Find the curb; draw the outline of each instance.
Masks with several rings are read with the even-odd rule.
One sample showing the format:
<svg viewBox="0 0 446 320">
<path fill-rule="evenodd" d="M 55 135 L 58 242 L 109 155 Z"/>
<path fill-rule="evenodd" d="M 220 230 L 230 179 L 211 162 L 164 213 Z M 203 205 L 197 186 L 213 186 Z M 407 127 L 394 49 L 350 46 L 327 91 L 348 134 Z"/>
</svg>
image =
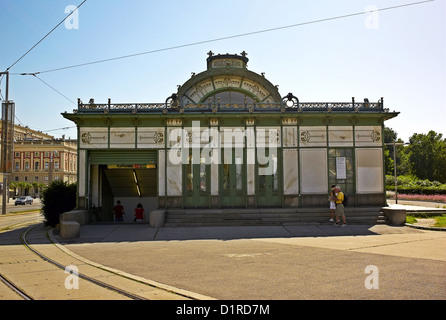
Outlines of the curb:
<svg viewBox="0 0 446 320">
<path fill-rule="evenodd" d="M 419 226 L 407 223 L 405 223 L 405 226 L 418 229 L 434 231 L 446 231 L 446 228 L 435 227 Z"/>
</svg>

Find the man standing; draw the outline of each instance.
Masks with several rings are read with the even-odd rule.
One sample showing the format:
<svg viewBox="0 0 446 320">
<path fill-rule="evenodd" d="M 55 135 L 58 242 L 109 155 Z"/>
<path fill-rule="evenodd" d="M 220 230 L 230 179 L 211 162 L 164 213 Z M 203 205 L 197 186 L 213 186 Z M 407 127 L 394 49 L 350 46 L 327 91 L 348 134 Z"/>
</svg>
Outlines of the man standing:
<svg viewBox="0 0 446 320">
<path fill-rule="evenodd" d="M 115 222 L 123 222 L 123 215 L 125 214 L 123 206 L 119 203 L 121 203 L 120 200 L 118 200 L 116 205 L 113 208 L 113 213 L 115 217 Z"/>
<path fill-rule="evenodd" d="M 345 228 L 346 224 L 346 219 L 344 211 L 344 205 L 343 203 L 344 199 L 344 195 L 341 191 L 339 186 L 335 186 L 334 190 L 336 199 L 336 208 L 335 212 L 336 216 L 336 221 L 335 226 L 339 226 L 340 220 L 340 216 L 342 216 L 343 222 L 344 223 L 340 226 Z"/>
</svg>

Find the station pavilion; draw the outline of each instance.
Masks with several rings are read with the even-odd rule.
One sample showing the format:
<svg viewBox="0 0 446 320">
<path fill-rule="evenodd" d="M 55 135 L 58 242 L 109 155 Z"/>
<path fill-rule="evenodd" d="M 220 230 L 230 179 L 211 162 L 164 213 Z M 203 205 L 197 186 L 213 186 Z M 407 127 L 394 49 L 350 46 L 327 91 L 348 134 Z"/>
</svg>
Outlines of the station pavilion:
<svg viewBox="0 0 446 320">
<path fill-rule="evenodd" d="M 328 195 L 331 185 L 336 184 L 349 196 L 349 206 L 384 206 L 386 202 L 384 181 L 383 134 L 384 121 L 399 115 L 385 108 L 381 97 L 377 102 L 362 101 L 336 102 L 302 102 L 291 93 L 282 96 L 276 87 L 262 75 L 248 70 L 246 53 L 215 55 L 209 51 L 206 70 L 191 77 L 162 103 L 111 103 L 97 103 L 92 99 L 87 103 L 78 100 L 78 108 L 71 113 L 63 113 L 64 117 L 76 123 L 78 132 L 78 187 L 77 204 L 79 209 L 100 208 L 102 221 L 112 221 L 112 207 L 119 199 L 128 212 L 132 212 L 138 203 L 142 203 L 147 212 L 156 209 L 180 209 L 203 208 L 210 209 L 237 208 L 295 208 L 328 207 Z M 130 222 L 133 218 L 131 213 L 125 217 Z"/>
</svg>

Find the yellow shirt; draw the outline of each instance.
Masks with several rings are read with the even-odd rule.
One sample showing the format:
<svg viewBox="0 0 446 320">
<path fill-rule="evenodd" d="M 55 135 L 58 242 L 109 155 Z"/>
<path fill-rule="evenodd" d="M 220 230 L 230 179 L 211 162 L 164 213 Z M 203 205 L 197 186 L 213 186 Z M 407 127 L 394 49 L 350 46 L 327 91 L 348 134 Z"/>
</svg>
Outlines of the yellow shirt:
<svg viewBox="0 0 446 320">
<path fill-rule="evenodd" d="M 336 197 L 336 204 L 341 204 L 344 200 L 344 194 L 341 192 L 340 191 Z"/>
</svg>

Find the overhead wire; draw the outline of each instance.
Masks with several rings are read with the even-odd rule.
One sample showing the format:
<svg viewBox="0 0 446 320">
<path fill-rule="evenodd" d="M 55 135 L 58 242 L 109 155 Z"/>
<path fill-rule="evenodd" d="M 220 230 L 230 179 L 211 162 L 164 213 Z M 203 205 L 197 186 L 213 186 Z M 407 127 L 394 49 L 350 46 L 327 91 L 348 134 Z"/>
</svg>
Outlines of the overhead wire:
<svg viewBox="0 0 446 320">
<path fill-rule="evenodd" d="M 76 126 L 68 126 L 70 127 L 65 127 L 54 129 L 42 131 L 43 132 L 50 132 L 54 131 L 67 130 L 72 128 L 76 128 Z"/>
<path fill-rule="evenodd" d="M 107 62 L 129 58 L 144 55 L 188 47 L 209 43 L 243 37 L 264 33 L 303 26 L 306 25 L 330 21 L 357 16 L 372 13 L 396 9 L 436 1 L 434 0 L 424 0 L 426 1 L 413 2 L 400 5 L 359 12 L 337 16 L 288 25 L 266 29 L 217 38 L 194 42 L 186 44 L 169 47 L 138 53 L 99 60 L 73 65 L 58 68 L 50 69 L 32 73 L 11 73 L 11 75 L 32 75 L 46 85 L 72 103 L 76 105 L 76 103 L 49 84 L 37 76 L 39 74 L 53 72 L 80 67 Z M 39 44 L 61 24 L 72 14 L 82 6 L 87 1 L 85 0 L 80 4 L 66 17 L 24 54 L 9 67 L 8 66 L 7 71 L 20 61 L 22 59 Z M 70 127 L 62 128 L 63 129 L 67 129 Z M 50 130 L 51 131 L 55 131 L 58 129 Z M 0 78 L 0 84 L 2 79 Z"/>
<path fill-rule="evenodd" d="M 211 39 L 200 41 L 169 47 L 143 52 L 111 58 L 104 59 L 73 65 L 36 72 L 33 74 L 39 74 L 53 72 L 96 64 L 129 58 L 144 55 L 156 53 L 193 46 L 226 40 L 254 35 L 264 33 L 286 29 L 298 27 L 306 25 L 324 22 L 357 16 L 377 12 L 396 9 L 404 7 L 422 4 L 436 0 L 426 0 L 422 1 L 382 8 L 378 8 L 374 10 L 365 11 L 342 15 L 299 23 L 250 32 L 234 35 Z"/>
<path fill-rule="evenodd" d="M 19 58 L 10 66 L 5 70 L 8 71 L 10 69 L 22 59 L 38 45 L 58 27 L 71 15 L 81 7 L 87 0 L 85 0 L 79 5 L 71 12 L 51 30 L 42 38 L 33 46 Z"/>
<path fill-rule="evenodd" d="M 63 97 L 75 105 L 77 105 L 78 104 L 66 96 L 49 84 L 42 79 L 37 76 L 36 74 L 32 74 L 33 76 L 49 87 Z"/>
</svg>

